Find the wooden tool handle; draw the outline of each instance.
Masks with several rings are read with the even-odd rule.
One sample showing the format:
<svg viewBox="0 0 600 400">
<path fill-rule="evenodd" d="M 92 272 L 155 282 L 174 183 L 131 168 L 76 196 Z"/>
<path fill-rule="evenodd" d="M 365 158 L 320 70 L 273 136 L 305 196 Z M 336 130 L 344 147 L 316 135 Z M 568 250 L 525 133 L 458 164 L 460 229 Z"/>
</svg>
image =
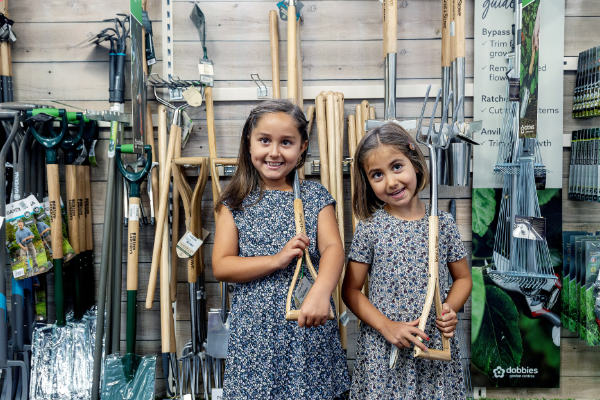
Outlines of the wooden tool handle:
<svg viewBox="0 0 600 400">
<path fill-rule="evenodd" d="M 429 216 L 428 254 L 428 273 L 429 275 L 424 306 L 419 321 L 418 329 L 425 331 L 432 304 L 435 302 L 436 315 L 439 317 L 441 314 L 442 306 L 439 285 L 439 248 L 439 216 Z M 451 356 L 449 339 L 442 335 L 442 342 L 443 350 L 429 349 L 426 353 L 416 346 L 414 349 L 414 356 L 416 357 L 439 360 L 450 360 Z"/>
<path fill-rule="evenodd" d="M 79 230 L 80 220 L 78 212 L 78 196 L 77 173 L 77 165 L 65 165 L 65 174 L 67 209 L 67 220 L 69 236 L 69 241 L 76 255 L 80 253 L 80 240 Z"/>
<path fill-rule="evenodd" d="M 158 216 L 156 222 L 156 226 L 151 267 L 151 272 L 146 300 L 146 308 L 149 309 L 152 307 L 152 303 L 154 296 L 154 291 L 156 287 L 156 273 L 160 260 L 160 256 L 162 248 L 162 242 L 161 238 L 167 224 L 166 218 L 168 203 L 169 184 L 171 172 L 171 163 L 173 156 L 177 132 L 180 128 L 176 125 L 172 125 L 170 133 L 169 142 L 167 150 L 167 157 L 164 166 L 165 170 L 160 183 L 159 210 Z M 155 271 L 153 276 L 152 271 Z"/>
<path fill-rule="evenodd" d="M 353 199 L 354 189 L 354 183 L 355 179 L 354 174 L 354 170 L 353 166 L 355 161 L 354 160 L 355 152 L 357 144 L 356 131 L 356 122 L 355 115 L 348 115 L 348 145 L 349 155 L 352 160 L 350 167 L 350 173 L 351 183 L 350 187 L 351 191 L 351 199 Z M 357 221 L 353 210 L 352 213 L 352 225 L 354 231 Z"/>
<path fill-rule="evenodd" d="M 297 86 L 296 103 L 301 110 L 304 110 L 303 85 L 302 57 L 301 38 L 301 32 L 300 30 L 301 26 L 301 22 L 299 19 L 296 24 L 296 66 Z"/>
<path fill-rule="evenodd" d="M 93 218 L 92 211 L 91 188 L 91 169 L 89 165 L 82 165 L 82 172 L 84 177 L 83 180 L 85 188 L 84 207 L 85 231 L 86 239 L 86 245 L 85 249 L 88 251 L 93 251 Z"/>
<path fill-rule="evenodd" d="M 139 209 L 140 205 L 140 197 L 130 197 L 129 200 L 128 231 L 127 262 L 127 291 L 138 290 L 138 264 L 139 242 L 139 219 L 140 213 Z"/>
<path fill-rule="evenodd" d="M 454 55 L 455 58 L 465 58 L 465 0 L 455 0 L 453 1 L 455 9 L 454 15 L 455 31 L 455 38 L 456 44 L 455 49 L 456 53 Z"/>
<path fill-rule="evenodd" d="M 287 94 L 288 99 L 295 104 L 297 104 L 298 89 L 297 87 L 298 83 L 297 68 L 297 38 L 296 10 L 296 6 L 291 3 L 288 7 L 287 32 L 287 60 L 288 76 L 287 83 L 288 87 Z"/>
<path fill-rule="evenodd" d="M 329 178 L 328 157 L 327 134 L 325 100 L 323 94 L 319 94 L 315 100 L 316 108 L 317 131 L 320 161 L 320 173 L 321 183 L 325 188 L 329 190 Z"/>
<path fill-rule="evenodd" d="M 160 255 L 160 290 L 159 294 L 160 302 L 161 338 L 161 349 L 163 353 L 170 352 L 171 346 L 171 339 L 170 326 L 172 322 L 172 314 L 170 290 L 169 279 L 170 279 L 169 268 L 169 254 L 167 250 L 169 246 L 168 231 L 165 229 L 160 240 L 163 250 Z"/>
<path fill-rule="evenodd" d="M 397 25 L 398 21 L 397 10 L 397 0 L 383 0 L 383 21 L 384 53 L 384 57 L 392 53 L 397 53 Z"/>
<path fill-rule="evenodd" d="M 51 235 L 53 258 L 55 260 L 62 260 L 63 254 L 62 217 L 60 203 L 60 188 L 58 164 L 47 164 L 47 180 L 49 200 L 49 213 L 51 221 Z"/>
<path fill-rule="evenodd" d="M 173 185 L 172 190 L 172 227 L 171 250 L 171 265 L 170 288 L 170 296 L 171 302 L 175 302 L 177 294 L 177 276 L 178 258 L 176 250 L 179 234 L 180 204 L 180 194 L 178 190 L 177 185 Z M 175 142 L 174 158 L 181 158 L 181 146 L 182 142 L 181 133 L 181 129 L 178 129 L 178 135 Z M 170 169 L 174 175 L 173 168 Z"/>
<path fill-rule="evenodd" d="M 329 169 L 329 190 L 333 198 L 336 198 L 337 183 L 336 180 L 336 162 L 335 158 L 337 145 L 336 142 L 335 131 L 336 119 L 334 95 L 329 91 L 326 98 L 326 113 L 327 135 L 327 150 Z"/>
<path fill-rule="evenodd" d="M 279 43 L 278 20 L 277 12 L 274 10 L 269 10 L 269 31 L 271 55 L 272 72 L 272 76 L 273 98 L 277 99 L 281 98 L 280 89 L 280 82 L 279 59 Z"/>
<path fill-rule="evenodd" d="M 86 190 L 86 186 L 88 185 L 86 171 L 84 166 L 80 165 L 75 167 L 77 179 L 76 185 L 77 185 L 76 193 L 77 211 L 77 225 L 79 240 L 79 251 L 83 252 L 87 250 L 87 229 L 85 212 Z M 76 255 L 77 251 L 75 251 Z"/>
<path fill-rule="evenodd" d="M 450 24 L 450 0 L 442 0 L 442 16 L 441 35 L 442 39 L 441 43 L 441 67 L 448 67 L 451 65 L 451 61 Z"/>
</svg>

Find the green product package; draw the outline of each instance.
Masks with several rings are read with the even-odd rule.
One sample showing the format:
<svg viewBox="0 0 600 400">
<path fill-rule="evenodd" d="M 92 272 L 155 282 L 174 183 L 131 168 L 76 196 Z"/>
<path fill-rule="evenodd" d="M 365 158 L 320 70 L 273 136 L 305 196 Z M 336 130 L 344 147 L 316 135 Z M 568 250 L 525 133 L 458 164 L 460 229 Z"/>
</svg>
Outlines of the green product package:
<svg viewBox="0 0 600 400">
<path fill-rule="evenodd" d="M 600 345 L 600 334 L 594 311 L 596 302 L 595 283 L 598 277 L 598 273 L 600 266 L 600 238 L 585 242 L 585 276 L 583 288 L 583 298 L 582 311 L 584 322 L 584 340 L 590 345 L 595 346 Z"/>
<path fill-rule="evenodd" d="M 570 273 L 572 268 L 575 268 L 574 263 L 571 259 L 571 252 L 572 248 L 571 237 L 578 236 L 587 235 L 589 232 L 579 231 L 563 231 L 563 261 L 562 280 L 561 301 L 562 305 L 561 310 L 561 325 L 574 332 L 574 322 L 571 314 L 569 311 L 569 304 L 571 296 L 570 291 Z"/>
<path fill-rule="evenodd" d="M 12 274 L 15 279 L 24 279 L 47 272 L 52 266 L 51 259 L 48 252 L 50 248 L 47 247 L 49 231 L 49 225 L 35 218 L 35 210 L 41 206 L 35 197 L 32 195 L 26 198 L 6 205 L 6 244 L 8 251 Z"/>
</svg>

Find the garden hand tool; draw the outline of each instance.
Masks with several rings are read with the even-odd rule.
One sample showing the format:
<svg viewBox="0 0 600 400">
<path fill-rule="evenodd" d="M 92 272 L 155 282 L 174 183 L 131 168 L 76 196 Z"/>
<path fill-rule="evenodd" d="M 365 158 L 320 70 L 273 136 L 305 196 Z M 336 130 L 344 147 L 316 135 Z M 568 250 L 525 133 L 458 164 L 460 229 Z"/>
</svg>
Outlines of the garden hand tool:
<svg viewBox="0 0 600 400">
<path fill-rule="evenodd" d="M 422 123 L 426 105 L 428 101 L 429 85 L 423 104 L 418 124 L 416 138 L 417 142 L 426 146 L 429 150 L 430 168 L 430 213 L 428 221 L 429 228 L 428 239 L 428 281 L 425 301 L 419 321 L 418 329 L 424 331 L 428 320 L 432 304 L 435 303 L 436 316 L 441 317 L 442 305 L 439 284 L 439 241 L 438 191 L 437 193 L 438 179 L 436 171 L 436 148 L 447 146 L 449 142 L 439 140 L 447 124 L 442 123 L 438 132 L 436 131 L 434 121 L 437 108 L 441 95 L 441 89 L 438 91 L 429 123 L 426 137 L 421 134 Z M 415 346 L 414 351 L 414 356 L 429 359 L 447 361 L 451 359 L 449 339 L 442 335 L 442 350 L 430 349 L 426 352 Z M 390 369 L 395 367 L 398 355 L 398 350 L 397 346 L 392 346 L 390 358 Z M 442 106 L 442 122 L 447 118 L 449 102 Z"/>
<path fill-rule="evenodd" d="M 202 360 L 205 356 L 200 349 L 206 337 L 206 327 L 204 323 L 206 319 L 206 296 L 204 282 L 204 271 L 201 253 L 200 247 L 194 254 L 188 257 L 188 272 L 187 276 L 189 287 L 191 323 L 191 341 L 184 346 L 184 353 L 182 367 L 188 370 L 181 373 L 190 378 L 186 384 L 193 399 L 199 391 L 198 378 L 201 371 L 205 375 L 205 371 L 201 369 L 204 364 Z M 202 195 L 208 178 L 208 158 L 203 157 L 187 158 L 178 158 L 173 160 L 173 176 L 181 196 L 186 216 L 186 229 L 196 238 L 202 239 L 202 228 L 200 215 Z M 199 167 L 198 180 L 193 191 L 187 182 L 183 170 L 184 166 Z M 204 392 L 208 393 L 206 380 L 204 383 Z M 181 386 L 179 390 L 185 390 Z"/>
<path fill-rule="evenodd" d="M 147 177 L 152 161 L 151 146 L 144 146 L 145 160 L 143 168 L 135 172 L 128 171 L 124 166 L 121 156 L 122 152 L 134 153 L 136 148 L 132 145 L 116 147 L 117 166 L 124 178 L 129 184 L 130 207 L 129 214 L 127 262 L 127 337 L 126 354 L 122 357 L 116 354 L 107 357 L 105 364 L 102 391 L 102 399 L 154 399 L 154 372 L 156 360 L 155 356 L 146 356 L 140 357 L 135 354 L 136 328 L 136 308 L 138 280 L 139 221 L 140 187 L 142 181 Z"/>
<path fill-rule="evenodd" d="M 292 299 L 297 281 L 301 273 L 304 275 L 304 267 L 306 266 L 312 278 L 311 284 L 314 284 L 317 278 L 317 273 L 312 263 L 308 249 L 306 247 L 302 257 L 298 258 L 295 270 L 288 291 L 286 302 L 286 311 L 285 316 L 286 320 L 292 320 L 297 321 L 299 316 L 299 309 L 292 309 Z M 294 217 L 296 228 L 296 234 L 306 234 L 306 231 L 303 206 L 300 189 L 300 185 L 297 170 L 294 177 L 293 192 L 294 190 Z M 334 319 L 335 317 L 330 307 L 329 319 Z"/>
</svg>

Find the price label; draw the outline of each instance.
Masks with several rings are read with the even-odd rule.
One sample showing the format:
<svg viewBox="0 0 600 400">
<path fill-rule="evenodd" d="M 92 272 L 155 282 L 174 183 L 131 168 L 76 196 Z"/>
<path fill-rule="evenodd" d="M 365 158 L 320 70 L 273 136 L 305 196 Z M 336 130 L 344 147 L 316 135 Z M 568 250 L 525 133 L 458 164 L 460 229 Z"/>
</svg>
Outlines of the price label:
<svg viewBox="0 0 600 400">
<path fill-rule="evenodd" d="M 128 217 L 130 221 L 138 221 L 139 219 L 141 214 L 139 205 L 137 204 L 130 204 L 129 206 L 129 210 Z"/>
<path fill-rule="evenodd" d="M 305 276 L 304 276 L 297 287 L 294 292 L 294 300 L 296 308 L 300 308 L 306 296 L 310 290 L 312 286 L 312 282 Z"/>
<path fill-rule="evenodd" d="M 221 388 L 213 388 L 211 394 L 212 400 L 223 400 L 223 389 Z"/>
<path fill-rule="evenodd" d="M 177 254 L 179 258 L 188 258 L 193 256 L 203 243 L 203 239 L 195 237 L 191 232 L 187 231 L 177 244 L 176 249 Z"/>
</svg>

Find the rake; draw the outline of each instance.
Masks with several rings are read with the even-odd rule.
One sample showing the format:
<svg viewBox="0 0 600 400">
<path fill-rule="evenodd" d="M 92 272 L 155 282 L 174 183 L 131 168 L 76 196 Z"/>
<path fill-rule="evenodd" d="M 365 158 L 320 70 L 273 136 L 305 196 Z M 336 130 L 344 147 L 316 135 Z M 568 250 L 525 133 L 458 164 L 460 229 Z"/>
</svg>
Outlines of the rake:
<svg viewBox="0 0 600 400">
<path fill-rule="evenodd" d="M 485 270 L 488 276 L 499 286 L 507 290 L 521 293 L 524 297 L 533 317 L 542 316 L 548 319 L 557 329 L 561 324 L 558 316 L 548 310 L 554 305 L 559 293 L 558 278 L 554 273 L 547 242 L 544 235 L 535 235 L 535 231 L 527 226 L 529 222 L 541 217 L 535 182 L 536 178 L 545 176 L 546 170 L 541 158 L 539 143 L 535 137 L 520 137 L 519 132 L 520 103 L 519 86 L 520 44 L 516 44 L 509 56 L 507 79 L 506 104 L 498 154 L 494 172 L 503 176 L 502 196 L 497 228 L 494 241 L 493 257 L 494 263 Z M 520 13 L 515 11 L 515 26 L 520 28 Z"/>
</svg>

